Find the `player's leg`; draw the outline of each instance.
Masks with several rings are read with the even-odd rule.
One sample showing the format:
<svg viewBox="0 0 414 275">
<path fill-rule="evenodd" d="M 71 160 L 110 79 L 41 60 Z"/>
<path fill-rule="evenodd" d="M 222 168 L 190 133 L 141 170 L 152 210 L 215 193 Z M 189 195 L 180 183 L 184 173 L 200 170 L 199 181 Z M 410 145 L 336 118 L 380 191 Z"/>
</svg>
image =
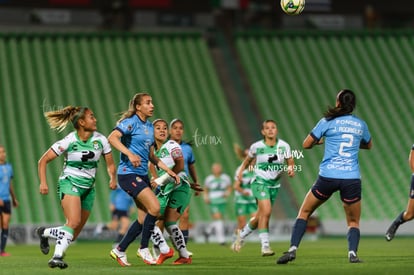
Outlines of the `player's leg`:
<svg viewBox="0 0 414 275">
<path fill-rule="evenodd" d="M 411 178 L 410 193 L 409 191 L 410 196 L 406 209 L 399 214 L 395 219 L 387 230 L 385 236 L 385 237 L 387 241 L 391 241 L 394 237 L 396 232 L 400 225 L 414 218 L 414 175 L 412 175 Z"/>
<path fill-rule="evenodd" d="M 360 239 L 360 235 L 359 224 L 361 212 L 361 200 L 355 203 L 349 204 L 344 203 L 344 208 L 346 216 L 348 228 L 347 238 L 348 242 L 348 256 L 350 263 L 358 263 L 362 261 L 357 257 L 357 253 Z"/>
<path fill-rule="evenodd" d="M 0 223 L 1 227 L 0 248 L 0 256 L 10 256 L 10 254 L 5 251 L 6 246 L 8 238 L 9 226 L 9 224 L 11 216 L 11 205 L 10 201 L 6 202 L 3 201 L 3 206 L 0 207 Z"/>
</svg>

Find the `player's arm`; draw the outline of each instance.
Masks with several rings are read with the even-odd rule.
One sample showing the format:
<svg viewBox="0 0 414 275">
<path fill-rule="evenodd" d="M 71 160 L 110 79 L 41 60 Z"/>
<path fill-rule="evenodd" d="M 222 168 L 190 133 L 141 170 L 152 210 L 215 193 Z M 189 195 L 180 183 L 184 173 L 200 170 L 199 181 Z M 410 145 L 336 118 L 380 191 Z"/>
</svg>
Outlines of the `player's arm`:
<svg viewBox="0 0 414 275">
<path fill-rule="evenodd" d="M 38 163 L 38 175 L 40 183 L 39 189 L 41 194 L 48 194 L 48 187 L 46 175 L 46 168 L 48 163 L 58 157 L 58 156 L 52 149 L 48 149 L 39 160 Z"/>
<path fill-rule="evenodd" d="M 303 148 L 306 149 L 310 149 L 315 145 L 319 145 L 323 144 L 323 139 L 317 139 L 314 135 L 310 134 L 305 138 L 305 140 L 303 142 Z"/>
<path fill-rule="evenodd" d="M 107 172 L 110 178 L 109 184 L 109 188 L 113 190 L 115 190 L 117 187 L 116 172 L 116 168 L 113 157 L 112 153 L 111 152 L 103 155 L 106 163 L 107 168 Z"/>
<path fill-rule="evenodd" d="M 108 140 L 111 145 L 116 149 L 123 154 L 127 156 L 133 166 L 136 167 L 140 166 L 141 162 L 141 160 L 139 156 L 133 153 L 121 142 L 121 138 L 123 135 L 123 133 L 116 129 L 111 132 L 112 133 L 108 136 Z"/>
<path fill-rule="evenodd" d="M 243 161 L 240 167 L 239 173 L 238 173 L 237 177 L 239 181 L 241 181 L 243 177 L 243 171 L 247 169 L 248 167 L 252 162 L 255 158 L 253 158 L 248 155 L 247 155 Z"/>
<path fill-rule="evenodd" d="M 372 139 L 367 143 L 361 142 L 360 145 L 360 147 L 358 148 L 363 149 L 371 149 L 372 145 Z"/>
<path fill-rule="evenodd" d="M 159 168 L 163 170 L 170 176 L 174 178 L 177 183 L 181 182 L 180 181 L 180 179 L 178 175 L 173 171 L 163 162 L 155 155 L 153 145 L 152 147 L 151 145 L 149 158 L 150 162 L 151 162 Z"/>
<path fill-rule="evenodd" d="M 16 206 L 17 208 L 18 204 L 17 198 L 14 191 L 13 182 L 13 181 L 14 180 L 10 179 L 10 183 L 9 188 L 10 195 L 12 199 L 12 203 L 15 208 Z"/>
<path fill-rule="evenodd" d="M 409 157 L 409 161 L 411 170 L 414 174 L 414 145 L 410 152 Z"/>
<path fill-rule="evenodd" d="M 287 168 L 287 172 L 290 177 L 291 177 L 295 176 L 294 165 L 295 165 L 294 160 L 292 157 L 287 159 L 286 158 L 286 162 L 288 166 Z"/>
</svg>

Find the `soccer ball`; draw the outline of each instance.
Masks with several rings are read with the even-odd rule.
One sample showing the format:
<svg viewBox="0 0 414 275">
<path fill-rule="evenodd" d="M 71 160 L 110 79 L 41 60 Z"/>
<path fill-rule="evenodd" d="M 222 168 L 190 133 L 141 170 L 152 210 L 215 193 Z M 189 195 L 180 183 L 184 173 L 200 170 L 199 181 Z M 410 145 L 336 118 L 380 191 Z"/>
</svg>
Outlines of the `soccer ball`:
<svg viewBox="0 0 414 275">
<path fill-rule="evenodd" d="M 305 6 L 305 0 L 281 0 L 280 3 L 282 9 L 286 14 L 291 15 L 298 15 L 304 10 Z"/>
</svg>

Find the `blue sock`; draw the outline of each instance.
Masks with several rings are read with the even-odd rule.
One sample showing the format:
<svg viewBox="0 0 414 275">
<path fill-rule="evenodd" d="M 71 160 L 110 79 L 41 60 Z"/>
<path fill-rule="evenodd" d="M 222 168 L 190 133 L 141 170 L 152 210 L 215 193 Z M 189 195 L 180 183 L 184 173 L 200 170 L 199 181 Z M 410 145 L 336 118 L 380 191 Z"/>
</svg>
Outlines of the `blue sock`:
<svg viewBox="0 0 414 275">
<path fill-rule="evenodd" d="M 348 244 L 349 251 L 354 251 L 355 253 L 357 252 L 360 238 L 360 232 L 359 228 L 351 227 L 348 232 L 347 234 Z"/>
<path fill-rule="evenodd" d="M 131 243 L 141 234 L 143 228 L 141 224 L 140 225 L 136 219 L 130 226 L 127 232 L 124 236 L 120 242 L 118 246 L 118 250 L 121 251 L 126 251 L 126 250 Z"/>
<path fill-rule="evenodd" d="M 148 244 L 154 228 L 155 224 L 157 218 L 147 213 L 147 214 L 144 220 L 142 233 L 141 244 L 141 249 L 149 247 L 148 246 Z"/>
<path fill-rule="evenodd" d="M 291 237 L 291 246 L 295 246 L 298 247 L 305 232 L 306 231 L 307 221 L 303 219 L 296 219 L 295 223 L 293 227 L 293 231 Z"/>
<path fill-rule="evenodd" d="M 8 231 L 10 230 L 6 229 L 2 229 L 1 235 L 1 239 L 0 252 L 4 252 L 5 250 L 6 245 L 8 237 Z"/>
<path fill-rule="evenodd" d="M 189 237 L 189 230 L 181 230 L 184 237 L 184 240 L 186 244 L 187 244 Z"/>
</svg>

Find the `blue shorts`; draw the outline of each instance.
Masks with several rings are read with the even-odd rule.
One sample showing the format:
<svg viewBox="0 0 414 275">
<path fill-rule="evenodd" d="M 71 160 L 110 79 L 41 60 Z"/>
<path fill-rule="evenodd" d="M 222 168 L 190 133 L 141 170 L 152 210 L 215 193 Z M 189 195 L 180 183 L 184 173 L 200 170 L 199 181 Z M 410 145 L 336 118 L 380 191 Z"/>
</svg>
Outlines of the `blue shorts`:
<svg viewBox="0 0 414 275">
<path fill-rule="evenodd" d="M 414 199 L 414 173 L 411 177 L 411 181 L 410 194 L 410 198 L 413 199 Z"/>
<path fill-rule="evenodd" d="M 315 197 L 319 199 L 324 201 L 330 198 L 333 193 L 339 190 L 341 199 L 344 203 L 348 204 L 352 204 L 357 202 L 361 200 L 362 189 L 361 188 L 361 179 L 342 179 L 328 178 L 319 176 L 311 189 L 311 191 Z"/>
<path fill-rule="evenodd" d="M 131 197 L 136 198 L 140 192 L 146 188 L 151 188 L 150 185 L 150 181 L 147 175 L 143 176 L 135 174 L 131 174 L 119 175 L 118 173 L 118 182 L 120 187 L 131 196 Z"/>
<path fill-rule="evenodd" d="M 11 214 L 11 202 L 9 201 L 3 201 L 3 206 L 0 206 L 0 214 L 4 213 L 5 214 Z"/>
<path fill-rule="evenodd" d="M 123 217 L 129 217 L 129 213 L 128 210 L 121 210 L 115 209 L 112 213 L 112 219 L 116 219 L 117 220 L 121 219 Z"/>
</svg>

